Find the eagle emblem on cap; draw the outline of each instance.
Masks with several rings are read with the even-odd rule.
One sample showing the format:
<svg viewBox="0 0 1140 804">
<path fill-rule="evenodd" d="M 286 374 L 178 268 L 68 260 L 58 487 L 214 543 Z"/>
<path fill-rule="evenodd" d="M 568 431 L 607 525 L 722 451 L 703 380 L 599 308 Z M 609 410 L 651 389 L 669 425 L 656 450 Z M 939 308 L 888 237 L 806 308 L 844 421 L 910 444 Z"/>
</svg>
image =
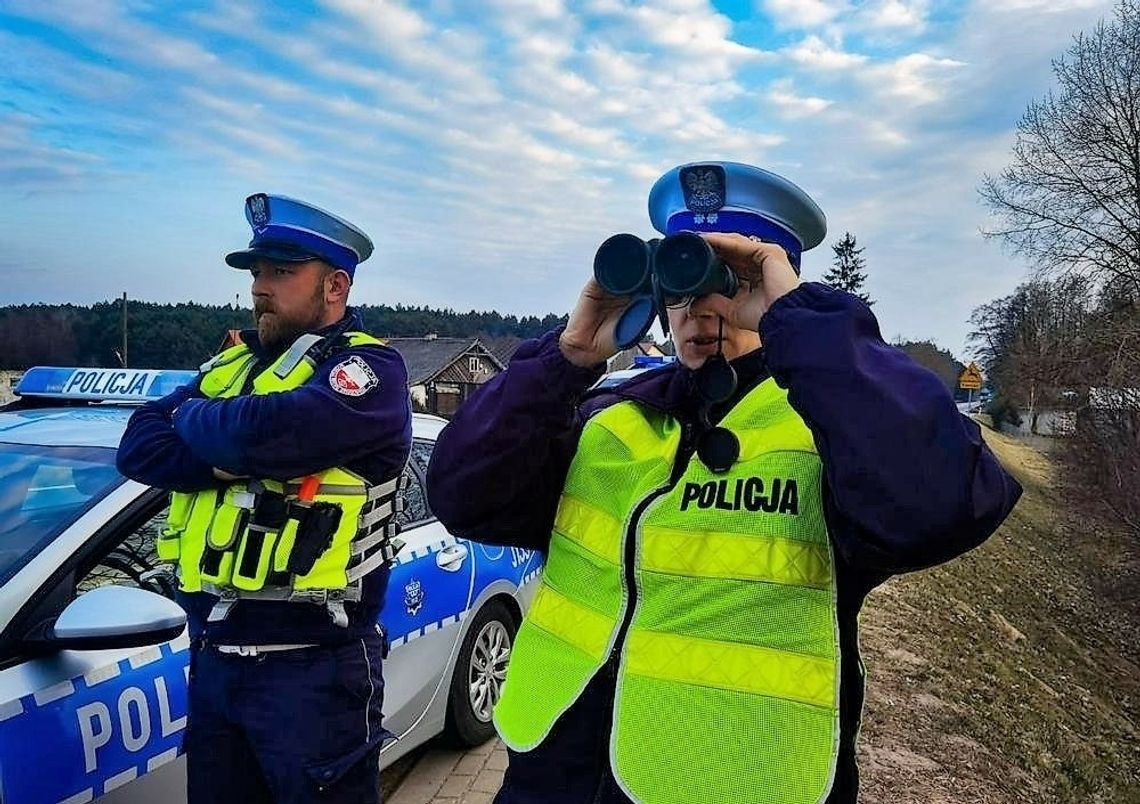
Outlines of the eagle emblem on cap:
<svg viewBox="0 0 1140 804">
<path fill-rule="evenodd" d="M 726 189 L 725 171 L 720 165 L 697 165 L 681 169 L 679 177 L 682 185 L 686 207 L 694 213 L 695 223 L 715 223 L 717 219 L 717 212 L 725 205 Z"/>
<path fill-rule="evenodd" d="M 265 226 L 269 223 L 269 217 L 268 200 L 265 194 L 256 194 L 249 197 L 248 201 L 251 224 L 258 229 Z"/>
</svg>

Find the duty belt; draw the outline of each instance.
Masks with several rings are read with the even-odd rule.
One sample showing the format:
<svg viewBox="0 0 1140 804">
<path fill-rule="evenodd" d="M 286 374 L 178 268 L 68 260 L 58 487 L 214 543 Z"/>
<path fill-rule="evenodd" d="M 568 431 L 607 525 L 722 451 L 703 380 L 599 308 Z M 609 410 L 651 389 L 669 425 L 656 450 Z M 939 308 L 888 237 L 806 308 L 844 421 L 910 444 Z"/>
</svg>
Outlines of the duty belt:
<svg viewBox="0 0 1140 804">
<path fill-rule="evenodd" d="M 213 645 L 212 647 L 219 653 L 252 657 L 263 654 L 289 651 L 315 647 L 315 642 L 305 644 L 282 644 L 260 645 Z"/>
</svg>

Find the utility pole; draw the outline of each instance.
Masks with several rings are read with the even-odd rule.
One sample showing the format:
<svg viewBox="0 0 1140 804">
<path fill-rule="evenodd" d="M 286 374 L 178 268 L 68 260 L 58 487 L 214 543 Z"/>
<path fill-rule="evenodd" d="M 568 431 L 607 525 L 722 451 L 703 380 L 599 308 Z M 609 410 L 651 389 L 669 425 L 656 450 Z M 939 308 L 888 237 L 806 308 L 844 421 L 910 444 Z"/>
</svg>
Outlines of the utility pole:
<svg viewBox="0 0 1140 804">
<path fill-rule="evenodd" d="M 128 367 L 128 328 L 127 305 L 127 292 L 124 291 L 122 297 L 121 320 L 121 360 L 123 369 Z"/>
</svg>

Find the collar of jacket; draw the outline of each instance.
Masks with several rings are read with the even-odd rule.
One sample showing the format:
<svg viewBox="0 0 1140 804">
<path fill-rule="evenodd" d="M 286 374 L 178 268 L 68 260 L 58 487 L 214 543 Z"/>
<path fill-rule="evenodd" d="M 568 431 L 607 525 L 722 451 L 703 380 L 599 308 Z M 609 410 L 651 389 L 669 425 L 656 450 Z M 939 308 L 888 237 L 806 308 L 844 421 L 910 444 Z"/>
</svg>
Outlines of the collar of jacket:
<svg viewBox="0 0 1140 804">
<path fill-rule="evenodd" d="M 254 354 L 259 359 L 274 359 L 285 352 L 292 344 L 292 342 L 271 350 L 264 348 L 260 342 L 256 328 L 240 330 L 239 336 L 242 341 Z M 351 323 L 347 326 L 347 331 L 363 330 L 362 318 L 357 308 L 349 307 L 346 311 L 345 316 L 335 323 L 314 331 L 314 334 L 323 335 L 330 333 L 342 324 L 346 318 L 351 318 Z"/>
</svg>

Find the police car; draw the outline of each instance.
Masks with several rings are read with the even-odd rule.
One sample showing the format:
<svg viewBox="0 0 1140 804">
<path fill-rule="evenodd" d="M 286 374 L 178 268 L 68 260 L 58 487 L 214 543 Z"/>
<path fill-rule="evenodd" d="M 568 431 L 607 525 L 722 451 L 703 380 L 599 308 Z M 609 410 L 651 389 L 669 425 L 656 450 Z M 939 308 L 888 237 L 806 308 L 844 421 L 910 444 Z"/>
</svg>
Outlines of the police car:
<svg viewBox="0 0 1140 804">
<path fill-rule="evenodd" d="M 32 368 L 15 389 L 20 399 L 0 408 L 0 803 L 184 801 L 185 771 L 181 744 L 187 718 L 188 642 L 183 611 L 170 599 L 175 586 L 171 568 L 158 561 L 153 541 L 165 522 L 167 494 L 125 479 L 115 470 L 115 451 L 134 403 L 161 396 L 194 378 L 194 372 L 94 369 Z M 492 736 L 491 709 L 498 698 L 515 633 L 532 593 L 542 556 L 526 550 L 479 545 L 450 536 L 429 510 L 423 485 L 434 442 L 445 420 L 416 413 L 400 537 L 405 544 L 394 565 L 382 619 L 393 647 L 385 665 L 384 725 L 399 738 L 384 746 L 380 760 L 385 766 L 441 732 L 457 744 L 475 745 Z"/>
<path fill-rule="evenodd" d="M 676 361 L 676 357 L 672 356 L 636 355 L 630 368 L 611 371 L 602 376 L 591 388 L 591 390 L 603 390 L 615 387 L 636 376 L 645 372 L 662 368 Z"/>
</svg>

